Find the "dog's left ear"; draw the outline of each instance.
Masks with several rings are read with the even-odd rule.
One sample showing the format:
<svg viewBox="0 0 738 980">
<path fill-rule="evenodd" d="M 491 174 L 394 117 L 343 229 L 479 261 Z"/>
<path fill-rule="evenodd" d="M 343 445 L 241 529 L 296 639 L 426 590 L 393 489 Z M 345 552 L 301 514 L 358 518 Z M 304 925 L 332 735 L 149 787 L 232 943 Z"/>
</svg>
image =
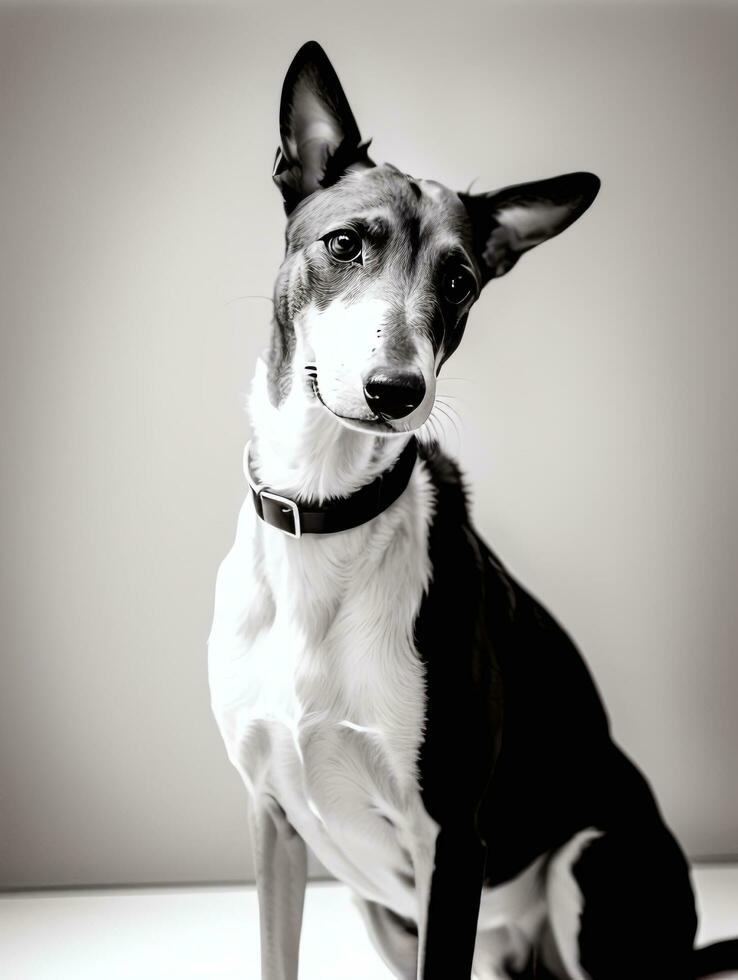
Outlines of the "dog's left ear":
<svg viewBox="0 0 738 980">
<path fill-rule="evenodd" d="M 593 173 L 577 172 L 545 180 L 511 186 L 497 191 L 478 195 L 460 194 L 471 220 L 476 257 L 485 280 L 503 275 L 513 267 L 523 253 L 563 231 L 585 212 L 599 192 L 600 180 Z"/>
<path fill-rule="evenodd" d="M 287 214 L 305 197 L 336 182 L 350 168 L 375 166 L 367 155 L 368 142 L 362 144 L 359 129 L 335 71 L 323 49 L 316 41 L 310 41 L 303 45 L 295 56 L 287 72 L 283 85 L 280 109 L 281 146 L 277 152 L 273 176 L 282 193 Z"/>
</svg>

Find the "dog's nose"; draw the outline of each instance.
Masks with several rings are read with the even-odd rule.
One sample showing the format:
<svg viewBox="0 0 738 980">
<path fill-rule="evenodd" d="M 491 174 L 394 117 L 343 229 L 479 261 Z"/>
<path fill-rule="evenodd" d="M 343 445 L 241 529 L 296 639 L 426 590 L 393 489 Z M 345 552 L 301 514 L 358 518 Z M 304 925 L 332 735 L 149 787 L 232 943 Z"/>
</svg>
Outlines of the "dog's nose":
<svg viewBox="0 0 738 980">
<path fill-rule="evenodd" d="M 385 419 L 400 419 L 410 414 L 422 401 L 425 394 L 425 384 L 422 374 L 418 371 L 405 371 L 389 368 L 376 370 L 364 383 L 364 392 L 366 401 L 370 409 L 377 415 Z"/>
</svg>

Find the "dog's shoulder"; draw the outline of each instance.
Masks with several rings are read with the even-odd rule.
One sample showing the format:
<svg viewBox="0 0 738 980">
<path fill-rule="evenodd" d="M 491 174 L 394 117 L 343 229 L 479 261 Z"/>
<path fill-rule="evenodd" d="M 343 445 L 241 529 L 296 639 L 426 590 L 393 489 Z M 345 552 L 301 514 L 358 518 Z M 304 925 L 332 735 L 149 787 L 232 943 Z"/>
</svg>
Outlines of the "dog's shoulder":
<svg viewBox="0 0 738 980">
<path fill-rule="evenodd" d="M 445 453 L 436 441 L 418 443 L 418 455 L 428 471 L 435 491 L 436 503 L 433 525 L 437 535 L 440 527 L 447 534 L 455 527 L 461 528 L 468 523 L 468 493 L 466 484 L 458 463 Z"/>
<path fill-rule="evenodd" d="M 468 492 L 460 467 L 435 444 L 421 449 L 421 456 L 429 470 L 436 495 L 436 505 L 430 525 L 428 545 L 432 573 L 431 584 L 419 614 L 418 630 L 421 634 L 453 636 L 457 658 L 484 659 L 502 669 L 511 683 L 519 672 L 527 688 L 532 672 L 553 682 L 558 677 L 587 700 L 600 702 L 581 654 L 565 629 L 533 595 L 518 581 L 473 526 L 469 510 Z M 437 646 L 431 643 L 424 647 L 430 658 L 437 652 Z"/>
<path fill-rule="evenodd" d="M 494 640 L 489 634 L 487 607 L 510 601 L 491 571 L 486 549 L 470 522 L 467 491 L 460 469 L 436 444 L 420 446 L 419 455 L 428 471 L 434 492 L 435 504 L 428 528 L 429 585 L 421 602 L 414 628 L 416 650 L 424 666 L 426 685 L 426 722 L 420 757 L 420 773 L 424 804 L 433 818 L 443 823 L 475 808 L 488 781 L 499 746 L 502 700 L 499 668 Z"/>
<path fill-rule="evenodd" d="M 435 443 L 419 445 L 419 455 L 428 470 L 435 497 L 435 505 L 428 531 L 428 550 L 433 573 L 431 587 L 421 612 L 421 618 L 464 597 L 463 608 L 487 619 L 491 612 L 509 622 L 514 617 L 517 601 L 518 585 L 500 560 L 474 528 L 471 519 L 467 484 L 459 465 Z"/>
<path fill-rule="evenodd" d="M 472 525 L 465 482 L 458 466 L 435 445 L 421 451 L 435 490 L 436 504 L 427 536 L 432 578 L 414 625 L 417 650 L 424 664 L 428 696 L 425 737 L 421 750 L 421 783 L 427 809 L 436 820 L 457 819 L 460 810 L 475 811 L 490 786 L 505 786 L 508 798 L 492 823 L 505 822 L 508 835 L 513 834 L 516 820 L 525 823 L 537 809 L 529 786 L 548 784 L 550 772 L 580 768 L 592 755 L 610 751 L 609 724 L 589 671 L 568 633 L 512 575 Z M 531 846 L 518 854 L 513 847 L 503 872 L 511 874 L 556 841 L 530 834 Z M 562 834 L 569 830 L 571 814 L 562 814 Z M 524 772 L 531 785 L 519 783 L 519 772 Z M 555 781 L 549 788 L 552 798 L 556 793 Z"/>
</svg>

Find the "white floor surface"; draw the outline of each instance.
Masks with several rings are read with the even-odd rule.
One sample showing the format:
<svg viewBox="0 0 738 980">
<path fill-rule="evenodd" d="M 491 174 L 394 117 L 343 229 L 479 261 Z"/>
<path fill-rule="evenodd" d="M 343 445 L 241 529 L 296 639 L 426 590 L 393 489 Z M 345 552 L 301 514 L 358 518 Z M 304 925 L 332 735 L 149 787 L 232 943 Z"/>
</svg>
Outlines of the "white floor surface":
<svg viewBox="0 0 738 980">
<path fill-rule="evenodd" d="M 198 887 L 9 893 L 0 895 L 0 979 L 5 980 L 259 980 L 258 915 L 255 891 L 247 887 Z M 300 980 L 387 980 L 390 975 L 372 949 L 346 888 L 332 883 L 312 883 L 308 889 L 301 947 Z M 700 943 L 738 934 L 738 866 L 703 866 L 693 872 L 701 913 Z"/>
</svg>

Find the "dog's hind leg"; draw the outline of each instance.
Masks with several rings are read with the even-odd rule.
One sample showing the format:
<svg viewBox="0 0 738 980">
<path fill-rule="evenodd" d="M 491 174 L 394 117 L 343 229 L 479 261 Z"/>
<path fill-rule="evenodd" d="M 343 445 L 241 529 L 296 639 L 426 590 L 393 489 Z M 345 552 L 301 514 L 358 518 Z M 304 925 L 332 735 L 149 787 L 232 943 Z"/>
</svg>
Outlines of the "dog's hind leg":
<svg viewBox="0 0 738 980">
<path fill-rule="evenodd" d="M 552 857 L 546 874 L 550 929 L 568 980 L 650 980 L 654 977 L 682 980 L 693 978 L 692 950 L 697 921 L 687 864 L 671 834 L 663 826 L 645 818 L 640 823 L 609 828 L 604 834 L 592 829 L 579 832 Z"/>
<path fill-rule="evenodd" d="M 415 980 L 418 945 L 417 929 L 414 923 L 402 919 L 386 907 L 354 895 L 354 900 L 361 913 L 371 939 L 380 956 L 398 980 Z"/>
<path fill-rule="evenodd" d="M 282 809 L 272 796 L 260 795 L 250 801 L 250 826 L 255 864 L 259 909 L 261 941 L 261 980 L 297 980 L 299 946 L 307 872 L 307 854 L 305 844 L 289 823 Z"/>
</svg>

